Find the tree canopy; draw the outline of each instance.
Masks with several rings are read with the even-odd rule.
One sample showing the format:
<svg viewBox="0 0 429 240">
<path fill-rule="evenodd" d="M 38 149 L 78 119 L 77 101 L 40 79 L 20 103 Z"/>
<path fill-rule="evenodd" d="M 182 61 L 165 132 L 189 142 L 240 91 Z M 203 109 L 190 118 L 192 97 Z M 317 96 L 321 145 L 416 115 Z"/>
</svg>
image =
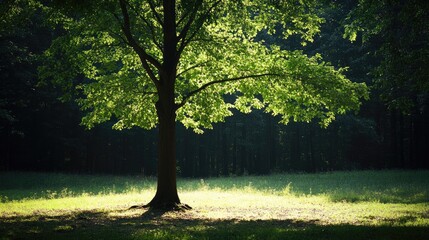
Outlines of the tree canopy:
<svg viewBox="0 0 429 240">
<path fill-rule="evenodd" d="M 252 1 L 177 1 L 171 16 L 165 15 L 165 4 L 161 1 L 122 0 L 118 1 L 107 0 L 78 4 L 76 8 L 62 6 L 51 14 L 51 23 L 59 24 L 62 33 L 45 53 L 46 63 L 40 70 L 41 76 L 68 87 L 74 87 L 74 79 L 83 79 L 76 87 L 84 93 L 78 102 L 87 113 L 82 122 L 89 127 L 113 118 L 118 119 L 113 128 L 120 129 L 136 126 L 148 129 L 155 127 L 157 123 L 155 105 L 158 100 L 163 68 L 166 64 L 165 52 L 174 51 L 178 61 L 175 67 L 174 100 L 177 111 L 177 120 L 199 133 L 205 128 L 212 128 L 212 123 L 221 121 L 232 114 L 232 108 L 247 113 L 254 109 L 262 109 L 274 115 L 281 115 L 282 122 L 297 121 L 309 121 L 316 117 L 324 127 L 334 119 L 336 114 L 343 114 L 349 110 L 357 110 L 361 99 L 367 97 L 366 85 L 351 82 L 343 76 L 344 69 L 336 69 L 322 59 L 320 55 L 308 56 L 299 51 L 288 51 L 277 46 L 265 44 L 261 34 L 281 34 L 283 40 L 294 34 L 300 35 L 303 44 L 313 40 L 324 20 L 316 15 L 318 1 L 270 1 L 266 0 Z M 173 17 L 176 33 L 173 37 L 176 44 L 174 49 L 167 49 L 165 43 L 168 17 Z"/>
</svg>

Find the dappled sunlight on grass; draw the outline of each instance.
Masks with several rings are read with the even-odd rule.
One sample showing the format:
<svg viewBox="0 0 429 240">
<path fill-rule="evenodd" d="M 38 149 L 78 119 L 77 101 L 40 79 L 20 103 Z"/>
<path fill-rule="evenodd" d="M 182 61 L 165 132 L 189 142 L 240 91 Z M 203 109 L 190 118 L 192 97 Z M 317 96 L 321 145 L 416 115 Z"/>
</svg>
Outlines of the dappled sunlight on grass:
<svg viewBox="0 0 429 240">
<path fill-rule="evenodd" d="M 428 171 L 387 171 L 377 172 L 368 171 L 364 172 L 341 172 L 322 174 L 281 174 L 269 176 L 196 179 L 179 179 L 179 194 L 183 202 L 192 206 L 194 210 L 183 212 L 156 212 L 139 209 L 128 210 L 130 206 L 149 202 L 155 193 L 155 179 L 130 176 L 117 177 L 113 176 L 88 176 L 53 174 L 0 174 L 0 239 L 13 239 L 20 237 L 27 239 L 37 238 L 42 239 L 62 238 L 73 239 L 221 239 L 234 235 L 238 239 L 259 239 L 269 235 L 273 239 L 313 239 L 315 235 L 327 238 L 340 239 L 348 238 L 347 232 L 356 233 L 355 239 L 428 239 L 429 228 Z M 16 182 L 4 182 L 15 178 Z"/>
<path fill-rule="evenodd" d="M 179 192 L 209 190 L 230 192 L 237 191 L 248 193 L 258 193 L 270 195 L 305 197 L 320 196 L 326 197 L 333 202 L 358 202 L 365 201 L 387 203 L 418 203 L 429 202 L 429 171 L 358 171 L 354 172 L 337 172 L 313 174 L 277 174 L 269 176 L 252 176 L 197 179 L 178 179 Z M 95 196 L 117 194 L 134 194 L 155 191 L 156 182 L 154 178 L 149 178 L 137 176 L 79 175 L 10 172 L 8 173 L 0 173 L 0 202 L 7 202 L 15 200 L 40 199 L 50 199 L 70 197 Z"/>
<path fill-rule="evenodd" d="M 242 219 L 246 220 L 257 219 L 265 220 L 274 219 L 281 219 L 310 221 L 314 221 L 320 224 L 355 224 L 359 225 L 366 224 L 384 224 L 389 222 L 393 219 L 405 216 L 415 216 L 414 222 L 411 218 L 408 222 L 401 223 L 407 225 L 429 225 L 429 203 L 411 204 L 387 204 L 372 202 L 355 203 L 345 202 L 341 202 L 333 203 L 323 196 L 302 197 L 269 195 L 254 193 L 228 192 L 205 191 L 201 192 L 188 192 L 182 194 L 182 200 L 188 203 L 194 207 L 196 217 L 200 218 L 217 219 Z M 426 212 L 426 216 L 421 214 Z"/>
<path fill-rule="evenodd" d="M 148 201 L 153 194 L 152 192 L 142 192 L 144 193 L 132 194 L 133 193 L 125 194 L 113 194 L 92 196 L 69 197 L 53 199 L 32 199 L 16 201 L 12 201 L 0 204 L 0 215 L 31 215 L 35 212 L 51 215 L 60 215 L 67 214 L 72 211 L 89 210 L 95 209 L 108 211 L 114 209 L 122 209 L 127 208 L 134 204 L 140 204 L 144 200 Z"/>
<path fill-rule="evenodd" d="M 354 172 L 336 172 L 313 174 L 279 174 L 268 176 L 257 176 L 222 178 L 212 178 L 197 181 L 193 180 L 184 181 L 179 185 L 184 190 L 206 189 L 219 190 L 236 190 L 248 192 L 258 192 L 276 195 L 311 196 L 327 196 L 331 201 L 338 202 L 346 201 L 353 202 L 368 201 L 386 203 L 416 203 L 429 202 L 429 171 L 358 171 Z"/>
<path fill-rule="evenodd" d="M 236 219 L 247 220 L 258 219 L 262 220 L 279 219 L 316 221 L 320 224 L 383 224 L 397 218 L 409 216 L 415 216 L 410 221 L 401 223 L 403 225 L 429 225 L 429 216 L 422 216 L 421 213 L 429 214 L 429 203 L 407 205 L 403 204 L 385 204 L 373 202 L 359 203 L 341 202 L 333 203 L 323 196 L 302 197 L 269 195 L 260 193 L 248 193 L 237 191 L 226 191 L 200 190 L 202 191 L 183 192 L 181 195 L 182 201 L 193 206 L 192 218 L 203 219 L 215 219 L 219 220 Z M 144 193 L 132 194 L 115 194 L 95 196 L 73 197 L 58 199 L 38 199 L 22 201 L 14 201 L 1 204 L 0 211 L 1 216 L 29 216 L 33 215 L 60 216 L 79 211 L 91 211 L 95 210 L 108 213 L 118 217 L 134 212 L 122 212 L 131 206 L 149 200 L 154 193 L 149 191 Z"/>
</svg>

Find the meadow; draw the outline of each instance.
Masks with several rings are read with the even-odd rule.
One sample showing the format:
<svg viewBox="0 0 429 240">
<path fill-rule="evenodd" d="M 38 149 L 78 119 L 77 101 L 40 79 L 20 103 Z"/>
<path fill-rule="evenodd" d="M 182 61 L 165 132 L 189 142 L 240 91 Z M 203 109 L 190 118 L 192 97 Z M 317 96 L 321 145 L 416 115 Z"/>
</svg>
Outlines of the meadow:
<svg viewBox="0 0 429 240">
<path fill-rule="evenodd" d="M 196 179 L 179 179 L 178 184 L 179 192 L 182 202 L 194 207 L 191 211 L 175 212 L 166 212 L 141 209 L 129 209 L 132 205 L 147 203 L 155 193 L 156 180 L 150 177 L 134 176 L 85 175 L 20 172 L 0 172 L 0 239 L 429 239 L 429 171 L 392 171 L 365 171 L 335 172 L 308 174 L 289 173 L 264 176 L 248 176 Z"/>
</svg>

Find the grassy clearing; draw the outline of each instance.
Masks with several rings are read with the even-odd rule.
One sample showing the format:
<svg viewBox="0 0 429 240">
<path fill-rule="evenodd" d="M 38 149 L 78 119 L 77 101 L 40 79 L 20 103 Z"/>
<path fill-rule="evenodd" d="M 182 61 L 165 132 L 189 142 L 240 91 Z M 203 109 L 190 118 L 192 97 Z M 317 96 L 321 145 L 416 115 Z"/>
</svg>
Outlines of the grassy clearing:
<svg viewBox="0 0 429 240">
<path fill-rule="evenodd" d="M 194 207 L 192 211 L 176 213 L 153 212 L 144 210 L 127 210 L 128 206 L 149 202 L 155 191 L 155 179 L 132 176 L 101 176 L 25 173 L 0 173 L 0 239 L 59 239 L 370 239 L 429 239 L 429 171 L 364 171 L 362 172 L 338 172 L 318 174 L 281 174 L 269 176 L 198 179 L 180 179 L 178 184 L 182 201 Z"/>
</svg>

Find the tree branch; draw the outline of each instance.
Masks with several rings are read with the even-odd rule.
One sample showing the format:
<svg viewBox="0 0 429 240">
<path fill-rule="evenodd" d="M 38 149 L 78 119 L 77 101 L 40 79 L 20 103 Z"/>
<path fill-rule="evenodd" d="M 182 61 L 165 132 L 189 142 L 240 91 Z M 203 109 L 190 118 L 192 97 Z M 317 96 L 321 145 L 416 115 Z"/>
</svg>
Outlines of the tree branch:
<svg viewBox="0 0 429 240">
<path fill-rule="evenodd" d="M 153 82 L 158 89 L 159 86 L 159 81 L 156 77 L 154 73 L 148 63 L 151 63 L 156 69 L 160 70 L 162 66 L 161 65 L 157 60 L 145 52 L 145 51 L 136 41 L 132 35 L 131 28 L 131 26 L 129 16 L 125 0 L 119 0 L 120 5 L 122 14 L 124 18 L 123 23 L 122 25 L 119 18 L 115 14 L 115 16 L 121 25 L 124 34 L 127 39 L 128 43 L 136 52 L 138 54 L 144 68 Z"/>
<path fill-rule="evenodd" d="M 198 64 L 196 64 L 184 70 L 176 75 L 176 77 L 178 77 L 183 74 L 189 71 L 198 67 L 203 66 L 208 63 L 212 61 L 206 61 Z"/>
<path fill-rule="evenodd" d="M 188 38 L 186 38 L 187 35 L 191 24 L 195 21 L 195 15 L 193 18 L 192 15 L 187 23 L 187 25 L 189 24 L 188 28 L 184 34 L 182 34 L 182 33 L 186 26 L 182 30 L 182 31 L 179 36 L 179 40 L 181 40 L 179 49 L 178 50 L 178 54 L 180 55 L 183 51 L 184 49 L 195 36 L 201 28 L 209 16 L 210 12 L 219 4 L 221 3 L 221 0 L 218 0 L 211 6 L 209 8 L 199 19 L 198 25 Z M 195 12 L 199 9 L 196 9 L 195 11 Z"/>
<path fill-rule="evenodd" d="M 184 27 L 182 29 L 178 36 L 178 40 L 186 38 L 186 36 L 190 28 L 190 27 L 194 21 L 197 14 L 199 8 L 202 4 L 202 0 L 196 0 L 194 5 L 194 9 L 191 11 L 190 16 Z M 180 19 L 178 24 L 177 25 L 183 20 L 186 18 L 184 17 L 190 14 L 184 14 L 185 16 L 182 17 L 182 19 Z"/>
<path fill-rule="evenodd" d="M 130 21 L 128 11 L 126 5 L 125 0 L 119 0 L 121 8 L 122 13 L 124 18 L 124 23 L 122 26 L 123 31 L 125 35 L 131 46 L 135 49 L 137 53 L 143 57 L 146 60 L 153 65 L 158 69 L 162 68 L 161 67 L 161 64 L 154 58 L 145 52 L 145 51 L 136 41 L 132 35 Z"/>
<path fill-rule="evenodd" d="M 116 33 L 108 29 L 106 29 L 107 32 L 115 37 L 119 38 L 121 42 L 125 45 L 129 45 L 128 41 L 119 33 Z M 115 18 L 117 18 L 116 15 Z"/>
<path fill-rule="evenodd" d="M 184 105 L 188 100 L 190 98 L 195 95 L 204 90 L 210 86 L 216 84 L 227 82 L 237 81 L 252 78 L 256 78 L 268 76 L 280 76 L 279 74 L 275 74 L 268 73 L 264 74 L 258 74 L 242 76 L 233 78 L 229 78 L 218 80 L 213 81 L 209 82 L 194 90 L 190 92 L 184 97 L 180 103 L 176 105 L 176 109 L 178 109 Z"/>
<path fill-rule="evenodd" d="M 154 4 L 152 0 L 148 0 L 148 1 L 150 8 L 152 11 L 155 17 L 155 18 L 160 25 L 163 26 L 164 26 L 164 24 L 160 16 L 156 10 Z"/>
<path fill-rule="evenodd" d="M 183 14 L 182 15 L 176 24 L 177 26 L 181 26 L 180 25 L 188 16 L 192 11 L 188 11 Z M 193 0 L 195 1 L 195 5 L 198 0 Z"/>
<path fill-rule="evenodd" d="M 134 11 L 134 12 L 146 25 L 149 29 L 151 37 L 153 42 L 162 53 L 163 49 L 161 45 L 156 39 L 156 33 L 154 25 L 149 22 L 138 10 L 129 3 L 126 4 Z"/>
</svg>

